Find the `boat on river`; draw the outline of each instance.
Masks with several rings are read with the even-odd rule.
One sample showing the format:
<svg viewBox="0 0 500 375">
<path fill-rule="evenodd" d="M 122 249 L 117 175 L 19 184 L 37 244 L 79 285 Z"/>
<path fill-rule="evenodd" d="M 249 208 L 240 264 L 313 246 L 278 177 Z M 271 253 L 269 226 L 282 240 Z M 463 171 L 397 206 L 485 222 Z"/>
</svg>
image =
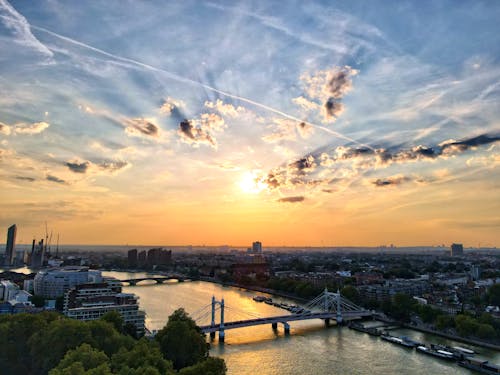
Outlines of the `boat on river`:
<svg viewBox="0 0 500 375">
<path fill-rule="evenodd" d="M 454 354 L 451 352 L 443 350 L 436 350 L 432 348 L 422 345 L 420 345 L 416 347 L 416 351 L 420 352 L 421 353 L 433 356 L 439 358 L 447 360 L 455 360 Z"/>
<path fill-rule="evenodd" d="M 500 374 L 500 366 L 498 365 L 489 363 L 489 361 L 483 359 L 467 357 L 463 360 L 458 362 L 458 365 L 478 372 L 480 373 L 493 375 Z"/>
<path fill-rule="evenodd" d="M 398 337 L 389 335 L 390 334 L 384 333 L 380 335 L 381 339 L 392 343 L 400 345 L 407 348 L 411 348 L 411 349 L 421 344 L 413 340 L 412 340 L 405 336 Z"/>
<path fill-rule="evenodd" d="M 381 333 L 378 329 L 371 327 L 366 327 L 362 324 L 355 322 L 350 322 L 348 325 L 349 328 L 357 331 L 367 333 L 374 336 L 379 336 L 382 334 Z"/>
</svg>

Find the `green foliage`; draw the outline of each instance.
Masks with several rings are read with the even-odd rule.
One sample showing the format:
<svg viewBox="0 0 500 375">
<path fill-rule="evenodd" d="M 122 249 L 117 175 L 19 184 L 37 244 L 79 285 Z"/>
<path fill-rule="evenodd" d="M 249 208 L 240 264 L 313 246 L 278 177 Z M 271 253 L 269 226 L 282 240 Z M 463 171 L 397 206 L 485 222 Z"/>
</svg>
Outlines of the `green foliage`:
<svg viewBox="0 0 500 375">
<path fill-rule="evenodd" d="M 404 321 L 409 321 L 411 312 L 416 309 L 417 303 L 412 297 L 406 294 L 398 293 L 393 296 L 391 307 L 390 314 L 397 319 Z"/>
<path fill-rule="evenodd" d="M 349 285 L 344 287 L 341 291 L 341 295 L 351 301 L 357 304 L 361 302 L 361 298 L 359 292 L 354 286 Z"/>
<path fill-rule="evenodd" d="M 227 369 L 224 360 L 217 358 L 213 358 L 209 357 L 209 358 L 192 366 L 181 369 L 179 373 L 181 375 L 226 375 Z"/>
<path fill-rule="evenodd" d="M 124 321 L 122 316 L 116 311 L 109 311 L 102 315 L 100 319 L 101 320 L 111 323 L 118 332 L 122 333 L 124 330 Z"/>
<path fill-rule="evenodd" d="M 187 315 L 183 309 L 179 309 L 170 316 L 168 324 L 160 332 L 157 340 L 136 340 L 128 335 L 120 333 L 116 328 L 124 326 L 115 314 L 107 314 L 103 319 L 87 322 L 68 319 L 56 313 L 0 315 L 0 372 L 11 375 L 112 375 L 174 375 L 173 365 L 168 358 L 175 358 L 178 367 L 193 366 L 191 370 L 201 374 L 214 375 L 225 374 L 225 362 L 220 359 L 208 358 L 208 344 L 193 320 Z"/>
<path fill-rule="evenodd" d="M 446 329 L 447 328 L 451 328 L 455 326 L 455 320 L 453 316 L 442 314 L 443 315 L 438 315 L 436 319 L 436 327 L 440 330 Z"/>
<path fill-rule="evenodd" d="M 187 366 L 190 366 L 202 360 L 208 356 L 208 352 L 209 346 L 206 342 L 204 336 L 194 322 L 182 308 L 175 311 L 169 318 L 167 325 L 156 334 L 156 339 L 160 345 L 161 352 L 165 358 L 172 361 L 175 369 L 180 369 Z"/>
<path fill-rule="evenodd" d="M 6 315 L 0 316 L 0 354 L 0 368 L 3 373 L 14 375 L 22 375 L 30 373 L 31 369 L 31 361 L 29 341 L 32 336 L 49 325 L 52 322 L 59 318 L 59 314 L 55 313 L 44 312 L 39 314 L 24 314 Z"/>
<path fill-rule="evenodd" d="M 136 343 L 133 348 L 129 350 L 122 348 L 112 357 L 111 361 L 113 371 L 120 374 L 143 374 L 148 369 L 155 369 L 159 375 L 173 374 L 172 363 L 164 359 L 157 343 L 143 338 Z"/>
<path fill-rule="evenodd" d="M 109 359 L 104 352 L 96 350 L 87 344 L 83 344 L 75 349 L 68 351 L 56 367 L 49 372 L 49 375 L 63 375 L 67 373 L 79 373 L 83 370 L 84 374 L 111 373 L 107 362 Z M 94 370 L 93 372 L 89 372 L 89 370 Z"/>
<path fill-rule="evenodd" d="M 41 296 L 33 295 L 30 299 L 30 300 L 35 307 L 43 307 L 45 303 L 45 298 Z"/>
<path fill-rule="evenodd" d="M 417 309 L 416 310 L 423 322 L 428 323 L 433 323 L 436 319 L 438 316 L 442 314 L 440 310 L 432 308 L 431 306 L 427 305 L 418 305 Z"/>
<path fill-rule="evenodd" d="M 462 336 L 466 337 L 474 335 L 477 331 L 479 327 L 479 325 L 476 320 L 471 317 L 466 315 L 460 314 L 455 317 L 455 324 L 457 332 Z"/>
<path fill-rule="evenodd" d="M 499 306 L 500 306 L 500 283 L 499 283 L 492 285 L 489 289 L 487 295 L 488 301 L 490 305 Z"/>
</svg>

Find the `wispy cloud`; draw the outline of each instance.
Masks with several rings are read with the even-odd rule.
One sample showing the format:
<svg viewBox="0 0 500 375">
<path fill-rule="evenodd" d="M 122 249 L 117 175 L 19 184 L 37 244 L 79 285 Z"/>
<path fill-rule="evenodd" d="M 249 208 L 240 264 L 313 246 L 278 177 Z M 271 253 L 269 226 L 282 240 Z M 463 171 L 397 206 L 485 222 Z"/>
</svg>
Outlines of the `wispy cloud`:
<svg viewBox="0 0 500 375">
<path fill-rule="evenodd" d="M 305 198 L 304 196 L 292 196 L 288 197 L 285 197 L 278 199 L 278 202 L 287 203 L 297 203 L 302 202 L 306 199 Z"/>
</svg>

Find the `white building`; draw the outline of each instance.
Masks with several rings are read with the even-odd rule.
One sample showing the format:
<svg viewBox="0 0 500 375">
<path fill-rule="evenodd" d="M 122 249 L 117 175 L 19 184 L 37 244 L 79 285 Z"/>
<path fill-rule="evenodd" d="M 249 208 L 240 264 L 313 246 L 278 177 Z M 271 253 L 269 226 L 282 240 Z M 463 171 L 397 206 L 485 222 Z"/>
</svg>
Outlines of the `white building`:
<svg viewBox="0 0 500 375">
<path fill-rule="evenodd" d="M 96 284 L 88 284 L 78 285 L 66 292 L 65 296 L 63 313 L 68 317 L 79 320 L 85 321 L 98 319 L 107 312 L 112 311 L 117 311 L 122 317 L 125 324 L 130 323 L 136 327 L 136 332 L 139 337 L 145 333 L 145 312 L 139 309 L 138 297 L 133 294 L 127 293 L 121 293 L 121 287 L 117 290 L 116 285 L 117 280 L 112 280 L 108 279 L 107 282 Z"/>
<path fill-rule="evenodd" d="M 102 276 L 99 270 L 91 270 L 87 267 L 73 266 L 69 266 L 70 267 L 44 269 L 38 272 L 34 279 L 34 291 L 35 295 L 47 298 L 56 298 L 64 295 L 64 293 L 74 286 L 91 282 L 102 282 Z"/>
</svg>

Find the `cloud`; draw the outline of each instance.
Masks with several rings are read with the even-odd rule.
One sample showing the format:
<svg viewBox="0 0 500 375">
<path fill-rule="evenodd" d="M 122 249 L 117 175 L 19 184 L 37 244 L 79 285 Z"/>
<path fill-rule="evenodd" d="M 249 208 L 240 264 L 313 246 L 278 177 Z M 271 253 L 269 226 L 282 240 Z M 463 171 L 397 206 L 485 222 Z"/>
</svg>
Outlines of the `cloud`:
<svg viewBox="0 0 500 375">
<path fill-rule="evenodd" d="M 305 197 L 303 196 L 292 196 L 288 197 L 284 197 L 277 200 L 278 202 L 291 203 L 296 203 L 301 202 L 305 200 Z"/>
<path fill-rule="evenodd" d="M 40 53 L 49 57 L 53 57 L 53 53 L 32 34 L 30 25 L 25 17 L 18 12 L 5 0 L 0 0 L 0 19 L 6 28 L 10 30 L 15 38 L 16 43 L 20 44 L 33 49 Z"/>
<path fill-rule="evenodd" d="M 20 134 L 31 135 L 38 134 L 42 132 L 47 129 L 50 125 L 49 123 L 45 122 L 38 122 L 30 124 L 24 123 L 16 123 L 14 129 L 15 133 Z"/>
<path fill-rule="evenodd" d="M 292 102 L 296 104 L 303 109 L 307 111 L 309 111 L 318 110 L 321 106 L 314 102 L 309 100 L 302 96 L 298 97 L 294 98 L 293 97 Z"/>
<path fill-rule="evenodd" d="M 200 144 L 207 144 L 213 147 L 217 146 L 215 139 L 207 132 L 200 127 L 196 127 L 193 121 L 186 120 L 179 122 L 179 127 L 177 132 L 181 138 L 182 141 L 186 143 L 191 144 L 196 146 Z"/>
<path fill-rule="evenodd" d="M 91 163 L 88 161 L 84 161 L 86 162 L 66 162 L 65 164 L 72 172 L 76 173 L 80 173 L 85 174 L 90 166 Z"/>
<path fill-rule="evenodd" d="M 125 169 L 131 166 L 131 164 L 125 161 L 111 161 L 107 160 L 109 161 L 105 161 L 94 163 L 89 161 L 79 162 L 80 161 L 66 162 L 65 164 L 71 171 L 75 173 L 86 174 L 91 172 L 96 173 L 100 171 L 108 172 L 113 174 L 114 173 Z"/>
<path fill-rule="evenodd" d="M 10 135 L 11 134 L 11 130 L 10 126 L 9 126 L 5 124 L 0 122 L 0 134 L 6 135 Z"/>
<path fill-rule="evenodd" d="M 302 139 L 309 138 L 314 132 L 314 128 L 309 124 L 303 121 L 298 121 L 289 119 L 277 118 L 273 118 L 273 124 L 269 125 L 268 128 L 272 128 L 274 132 L 267 134 L 263 135 L 261 138 L 264 142 L 269 143 L 277 143 L 283 141 L 293 141 L 297 140 L 297 133 Z"/>
<path fill-rule="evenodd" d="M 168 97 L 164 102 L 160 108 L 160 112 L 165 115 L 171 115 L 175 110 L 185 106 L 184 102 L 183 101 L 174 99 L 170 97 Z"/>
<path fill-rule="evenodd" d="M 23 176 L 15 176 L 14 178 L 21 181 L 25 181 L 32 182 L 36 181 L 36 179 L 31 177 Z"/>
<path fill-rule="evenodd" d="M 218 115 L 213 113 L 203 113 L 199 119 L 188 120 L 186 119 L 180 122 L 177 132 L 183 142 L 197 147 L 201 144 L 206 144 L 212 146 L 213 148 L 217 148 L 217 142 L 212 133 L 217 132 L 222 132 L 226 126 L 224 119 Z"/>
<path fill-rule="evenodd" d="M 135 136 L 144 136 L 156 138 L 159 137 L 159 127 L 154 123 L 152 119 L 138 118 L 132 119 L 125 119 L 124 123 L 126 127 L 125 130 L 128 135 Z"/>
<path fill-rule="evenodd" d="M 131 166 L 131 164 L 125 161 L 104 161 L 106 162 L 102 162 L 97 165 L 100 170 L 106 171 L 112 173 L 113 173 L 126 169 Z"/>
<path fill-rule="evenodd" d="M 303 74 L 300 78 L 305 87 L 305 91 L 310 99 L 320 101 L 323 105 L 323 113 L 325 121 L 332 122 L 338 118 L 345 108 L 341 101 L 345 94 L 352 89 L 352 77 L 356 75 L 358 71 L 348 66 L 342 67 L 335 67 L 329 70 L 320 70 L 313 74 Z M 316 103 L 301 96 L 292 100 L 304 109 L 311 110 L 319 107 L 318 103 Z"/>
<path fill-rule="evenodd" d="M 215 110 L 221 114 L 222 115 L 229 117 L 235 118 L 245 113 L 246 111 L 245 107 L 240 106 L 236 107 L 231 104 L 225 104 L 221 99 L 217 99 L 216 102 L 206 101 L 204 104 L 205 107 L 211 109 Z"/>
<path fill-rule="evenodd" d="M 466 139 L 460 141 L 450 140 L 443 142 L 439 145 L 441 147 L 441 151 L 447 154 L 451 154 L 459 152 L 463 152 L 471 148 L 474 148 L 483 145 L 494 143 L 500 140 L 500 135 L 493 135 L 483 134 L 478 136 Z"/>
<path fill-rule="evenodd" d="M 297 160 L 296 161 L 289 164 L 289 168 L 294 172 L 299 172 L 297 173 L 302 174 L 308 172 L 313 172 L 317 165 L 314 156 L 310 155 L 309 155 L 305 157 Z"/>
<path fill-rule="evenodd" d="M 68 183 L 64 180 L 52 175 L 47 175 L 46 178 L 46 180 L 57 183 L 62 184 L 66 184 Z"/>
<path fill-rule="evenodd" d="M 372 180 L 372 184 L 378 187 L 396 186 L 401 184 L 405 182 L 411 181 L 411 178 L 403 176 L 394 176 L 392 177 L 384 178 L 380 178 L 373 181 Z"/>
<path fill-rule="evenodd" d="M 325 103 L 323 109 L 324 107 L 324 115 L 325 119 L 329 120 L 332 119 L 334 120 L 340 116 L 340 115 L 344 110 L 344 104 L 332 97 L 330 97 Z"/>
</svg>

